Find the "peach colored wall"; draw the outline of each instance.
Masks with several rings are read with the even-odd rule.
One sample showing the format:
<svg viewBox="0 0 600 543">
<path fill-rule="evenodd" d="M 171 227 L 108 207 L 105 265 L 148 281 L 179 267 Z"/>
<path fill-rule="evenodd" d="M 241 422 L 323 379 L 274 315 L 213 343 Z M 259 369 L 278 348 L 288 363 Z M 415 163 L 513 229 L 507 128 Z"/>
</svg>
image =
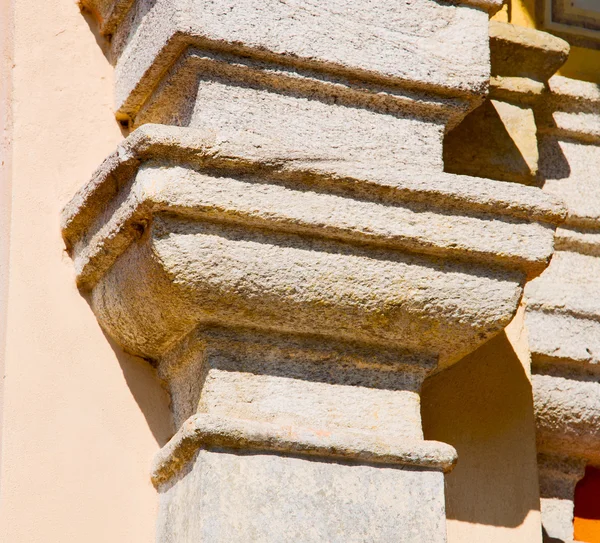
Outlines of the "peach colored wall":
<svg viewBox="0 0 600 543">
<path fill-rule="evenodd" d="M 506 330 L 449 369 L 431 377 L 425 383 L 422 396 L 422 410 L 425 438 L 451 443 L 458 451 L 458 463 L 452 472 L 446 476 L 446 496 L 448 543 L 482 542 L 491 543 L 541 543 L 542 539 L 532 392 L 526 334 L 522 325 L 523 316 L 521 310 Z"/>
<path fill-rule="evenodd" d="M 8 105 L 11 101 L 12 79 L 12 69 L 11 71 L 13 53 L 12 46 L 13 41 L 12 28 L 12 19 L 9 15 L 12 11 L 12 0 L 0 0 L 0 376 L 4 376 L 5 340 L 7 304 L 10 226 L 11 192 L 11 179 L 12 165 L 11 161 L 12 123 L 11 111 Z M 0 379 L 0 467 L 2 463 L 2 440 L 3 426 L 2 422 L 3 394 L 4 388 L 2 379 Z M 1 495 L 2 481 L 0 477 L 0 497 Z"/>
<path fill-rule="evenodd" d="M 2 459 L 0 469 L 0 541 L 8 543 L 99 542 L 148 543 L 154 540 L 156 495 L 148 477 L 151 457 L 171 432 L 166 396 L 148 365 L 114 349 L 103 334 L 87 304 L 75 287 L 73 264 L 64 252 L 58 223 L 61 208 L 122 137 L 112 115 L 113 71 L 74 0 L 2 0 L 0 18 L 2 27 L 14 28 L 14 58 L 2 48 L 0 104 L 3 121 L 12 113 L 11 146 L 2 145 L 1 210 L 0 283 L 9 285 L 3 329 L 6 338 L 2 422 Z M 12 100 L 8 100 L 6 82 L 12 80 Z M 9 244 L 10 265 L 7 275 L 5 249 Z M 5 220 L 10 207 L 10 228 Z"/>
</svg>

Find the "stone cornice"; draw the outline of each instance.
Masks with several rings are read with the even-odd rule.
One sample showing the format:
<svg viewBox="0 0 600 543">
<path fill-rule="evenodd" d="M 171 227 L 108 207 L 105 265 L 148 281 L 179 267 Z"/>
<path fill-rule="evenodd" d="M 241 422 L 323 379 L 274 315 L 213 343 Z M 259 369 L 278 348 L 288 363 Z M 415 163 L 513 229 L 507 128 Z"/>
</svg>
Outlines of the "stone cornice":
<svg viewBox="0 0 600 543">
<path fill-rule="evenodd" d="M 148 124 L 135 132 L 103 163 L 91 180 L 64 210 L 62 222 L 65 241 L 74 253 L 80 286 L 93 285 L 94 277 L 106 270 L 131 241 L 138 236 L 140 225 L 148 224 L 154 213 L 173 211 L 192 218 L 210 218 L 281 231 L 288 231 L 460 260 L 466 260 L 523 270 L 529 276 L 534 276 L 546 267 L 552 247 L 523 245 L 523 234 L 535 231 L 534 223 L 559 224 L 565 217 L 559 202 L 537 190 L 512 185 L 505 186 L 489 180 L 437 173 L 436 183 L 425 182 L 419 174 L 381 175 L 350 163 L 332 170 L 313 161 L 281 160 L 244 136 L 244 148 L 202 131 Z M 234 175 L 255 173 L 281 182 L 268 189 L 263 185 L 230 179 L 228 185 L 211 188 L 211 181 L 192 168 L 219 170 Z M 165 163 L 161 175 L 166 176 L 161 184 L 154 178 L 129 186 L 143 162 L 175 163 L 189 168 L 169 174 Z M 468 234 L 480 224 L 486 236 L 477 240 Z M 107 217 L 107 202 L 115 198 L 120 207 L 112 209 L 112 217 Z M 186 191 L 185 178 L 191 186 L 200 182 L 200 191 Z M 437 219 L 453 225 L 442 234 Z M 491 213 L 506 219 L 489 223 L 487 215 Z M 261 198 L 265 200 L 263 209 L 252 208 Z M 330 214 L 330 207 L 338 207 L 339 218 Z M 360 197 L 357 201 L 344 198 L 351 193 Z M 284 185 L 296 182 L 298 191 Z M 181 179 L 178 183 L 169 180 L 173 174 Z M 358 217 L 369 224 L 361 225 Z M 310 199 L 310 212 L 305 211 Z"/>
<path fill-rule="evenodd" d="M 522 104 L 536 105 L 540 100 L 547 98 L 547 82 L 567 59 L 570 48 L 568 43 L 547 33 L 496 21 L 490 21 L 491 76 L 490 87 L 491 98 Z"/>
<path fill-rule="evenodd" d="M 599 185 L 596 165 L 600 156 L 600 142 L 598 131 L 600 119 L 600 95 L 595 85 L 554 75 L 549 81 L 547 94 L 537 111 L 543 169 L 546 179 L 544 191 L 563 199 L 568 209 L 566 224 L 556 230 L 556 252 L 548 269 L 528 285 L 525 292 L 526 318 L 532 359 L 533 385 L 536 420 L 538 451 L 546 456 L 561 458 L 580 466 L 586 463 L 600 464 L 600 384 L 598 378 L 600 374 L 600 281 L 600 209 L 598 205 Z M 572 533 L 572 503 L 562 522 L 565 533 Z M 575 479 L 567 473 L 571 494 L 565 498 L 572 502 Z M 554 514 L 550 509 L 545 518 L 551 519 Z M 558 474 L 562 467 L 552 470 Z"/>
<path fill-rule="evenodd" d="M 140 240 L 161 239 L 160 228 L 179 229 L 172 220 L 223 225 L 200 228 L 239 228 L 274 236 L 302 236 L 315 246 L 305 257 L 299 241 L 277 242 L 291 245 L 284 259 L 309 258 L 302 266 L 320 268 L 320 288 L 297 297 L 277 293 L 278 307 L 296 307 L 295 326 L 299 332 L 314 333 L 311 323 L 319 321 L 311 308 L 320 296 L 334 325 L 330 332 L 325 320 L 320 325 L 322 333 L 364 341 L 390 341 L 404 347 L 446 354 L 441 358 L 450 359 L 511 319 L 520 281 L 543 270 L 552 251 L 552 223 L 560 222 L 565 215 L 559 204 L 536 189 L 439 173 L 437 183 L 411 175 L 392 178 L 346 164 L 329 171 L 327 166 L 297 160 L 283 161 L 269 154 L 269 147 L 253 147 L 246 137 L 241 146 L 193 130 L 148 125 L 125 141 L 63 212 L 64 237 L 76 261 L 80 286 L 91 289 L 111 273 L 121 254 L 139 252 Z M 145 322 L 133 316 L 130 325 L 138 331 L 120 340 L 133 351 L 154 358 L 175 339 L 205 318 L 194 309 L 203 307 L 199 297 L 173 293 L 157 275 L 145 289 L 160 297 L 153 304 L 182 299 L 172 315 L 158 311 L 159 321 Z M 332 293 L 343 284 L 354 266 L 363 267 L 356 275 L 381 284 L 366 303 L 359 282 L 348 283 L 348 302 Z M 132 286 L 116 298 L 109 316 L 106 293 L 96 299 L 96 308 L 108 329 L 116 328 L 114 308 L 124 305 L 137 288 Z M 276 318 L 285 329 L 285 319 L 268 304 L 238 301 L 239 306 L 256 313 L 267 327 Z M 258 266 L 268 275 L 287 281 L 288 271 L 269 268 L 269 256 L 260 254 L 262 241 L 253 248 L 257 261 L 246 269 Z M 363 334 L 360 326 L 350 333 L 352 319 L 371 321 L 371 311 L 375 311 L 391 323 Z M 246 327 L 248 318 L 212 308 L 212 317 Z M 236 242 L 232 240 L 213 248 L 222 260 L 233 258 Z M 184 280 L 203 297 L 204 287 L 192 287 L 199 277 L 195 272 L 185 280 L 181 275 L 172 286 Z M 433 324 L 453 330 L 451 339 L 442 331 L 425 338 Z M 400 289 L 387 282 L 397 274 L 406 276 Z M 155 257 L 167 246 L 150 241 Z M 165 253 L 158 257 L 162 267 L 172 258 Z M 167 266 L 167 275 L 186 273 Z M 135 336 L 146 338 L 137 347 L 132 341 Z M 439 298 L 429 311 L 426 301 Z M 462 276 L 471 284 L 465 289 Z M 447 262 L 439 269 L 438 259 Z"/>
<path fill-rule="evenodd" d="M 159 0 L 154 3 L 138 2 L 120 26 L 107 22 L 106 27 L 116 30 L 112 41 L 116 64 L 116 106 L 118 118 L 134 120 L 153 91 L 186 50 L 194 47 L 207 55 L 229 55 L 252 65 L 268 77 L 308 77 L 312 85 L 322 85 L 325 93 L 334 92 L 333 86 L 355 88 L 382 87 L 370 95 L 375 101 L 379 92 L 411 98 L 411 94 L 421 95 L 416 102 L 426 102 L 437 96 L 446 101 L 449 115 L 462 116 L 452 111 L 451 99 L 463 101 L 462 110 L 479 102 L 488 90 L 487 37 L 474 29 L 487 24 L 487 15 L 477 10 L 464 9 L 452 3 L 425 0 L 416 8 L 411 5 L 370 4 L 368 9 L 354 10 L 339 0 L 304 5 L 293 2 L 232 2 L 230 6 L 180 0 Z M 92 10 L 120 13 L 128 3 L 101 3 Z M 477 1 L 466 3 L 492 10 L 500 6 L 500 1 Z M 219 64 L 196 66 L 195 71 L 217 75 Z M 257 24 L 247 24 L 248 17 Z M 287 31 L 291 24 L 295 32 Z M 447 47 L 437 47 L 443 41 Z"/>
</svg>

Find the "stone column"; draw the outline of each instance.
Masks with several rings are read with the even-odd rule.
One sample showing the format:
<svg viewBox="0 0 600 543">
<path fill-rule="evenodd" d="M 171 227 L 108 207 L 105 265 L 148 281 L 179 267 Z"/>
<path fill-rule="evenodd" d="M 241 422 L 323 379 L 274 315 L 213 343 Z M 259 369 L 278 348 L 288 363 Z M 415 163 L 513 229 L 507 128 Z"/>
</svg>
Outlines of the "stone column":
<svg viewBox="0 0 600 543">
<path fill-rule="evenodd" d="M 548 270 L 528 286 L 526 292 L 527 313 L 526 323 L 529 330 L 537 427 L 538 449 L 544 459 L 540 472 L 543 507 L 543 523 L 549 536 L 570 541 L 573 537 L 573 492 L 576 481 L 581 478 L 586 464 L 600 465 L 600 374 L 597 367 L 600 357 L 600 236 L 600 184 L 598 178 L 598 165 L 600 161 L 600 93 L 595 85 L 555 76 L 551 80 L 544 106 L 538 112 L 540 136 L 540 168 L 545 180 L 544 191 L 565 199 L 569 212 L 565 225 L 557 230 L 556 241 L 557 251 Z M 554 458 L 553 477 L 563 482 L 558 486 L 546 483 L 548 458 Z"/>
<path fill-rule="evenodd" d="M 488 12 L 501 2 L 370 2 L 358 11 L 351 0 L 309 2 L 260 0 L 229 1 L 140 0 L 136 2 L 87 2 L 102 18 L 102 28 L 110 35 L 116 61 L 118 117 L 135 129 L 63 211 L 63 234 L 77 271 L 77 280 L 106 332 L 125 349 L 154 363 L 170 390 L 177 433 L 156 459 L 152 478 L 161 495 L 158 541 L 444 542 L 445 538 L 443 475 L 457 459 L 451 446 L 423 440 L 419 403 L 420 386 L 427 373 L 448 367 L 508 324 L 517 309 L 524 282 L 545 270 L 553 250 L 553 232 L 565 213 L 556 199 L 535 188 L 443 173 L 442 135 L 485 97 L 489 79 Z"/>
</svg>

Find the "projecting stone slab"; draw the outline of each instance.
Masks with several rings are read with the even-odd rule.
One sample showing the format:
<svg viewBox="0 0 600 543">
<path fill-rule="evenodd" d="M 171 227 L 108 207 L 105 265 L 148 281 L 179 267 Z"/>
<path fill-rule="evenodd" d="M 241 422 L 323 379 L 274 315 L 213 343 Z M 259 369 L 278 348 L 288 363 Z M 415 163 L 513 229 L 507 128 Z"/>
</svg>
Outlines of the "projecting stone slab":
<svg viewBox="0 0 600 543">
<path fill-rule="evenodd" d="M 446 135 L 444 149 L 444 164 L 447 171 L 533 185 L 539 185 L 544 178 L 539 166 L 538 135 L 539 110 L 549 98 L 546 90 L 548 79 L 566 61 L 569 50 L 568 43 L 547 33 L 494 21 L 490 21 L 491 71 L 492 75 L 489 100 L 473 111 L 456 127 Z"/>
<path fill-rule="evenodd" d="M 301 152 L 308 160 L 336 162 L 353 161 L 393 170 L 400 163 L 409 168 L 418 166 L 424 169 L 442 171 L 442 137 L 448 117 L 464 114 L 465 107 L 450 100 L 440 103 L 419 101 L 406 95 L 381 95 L 375 91 L 364 91 L 337 85 L 333 82 L 316 88 L 309 81 L 285 80 L 284 74 L 261 74 L 254 63 L 234 70 L 231 63 L 209 59 L 198 50 L 186 52 L 162 84 L 158 87 L 134 120 L 132 126 L 154 123 L 184 126 L 209 131 L 218 131 L 223 139 L 246 131 L 280 157 L 290 157 Z M 221 67 L 230 72 L 224 76 L 218 73 Z"/>
<path fill-rule="evenodd" d="M 477 9 L 427 0 L 415 4 L 405 0 L 393 3 L 373 1 L 358 11 L 350 0 L 330 0 L 326 2 L 268 1 L 249 0 L 224 2 L 169 0 L 144 1 L 139 0 L 112 40 L 120 56 L 117 65 L 117 108 L 121 114 L 133 117 L 166 70 L 187 47 L 192 45 L 204 50 L 225 52 L 283 65 L 349 76 L 354 79 L 385 83 L 391 86 L 427 89 L 434 94 L 452 94 L 469 98 L 485 94 L 489 78 L 488 13 Z"/>
</svg>

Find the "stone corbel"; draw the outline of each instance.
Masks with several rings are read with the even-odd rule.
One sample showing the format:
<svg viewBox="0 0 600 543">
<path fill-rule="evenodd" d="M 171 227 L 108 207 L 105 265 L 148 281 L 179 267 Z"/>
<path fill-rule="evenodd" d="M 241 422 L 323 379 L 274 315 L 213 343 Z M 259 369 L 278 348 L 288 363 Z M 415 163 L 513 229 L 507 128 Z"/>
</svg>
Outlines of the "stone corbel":
<svg viewBox="0 0 600 543">
<path fill-rule="evenodd" d="M 490 95 L 484 104 L 469 114 L 461 124 L 446 136 L 444 154 L 446 171 L 456 173 L 480 176 L 538 186 L 542 180 L 539 169 L 538 134 L 536 113 L 548 98 L 548 80 L 567 59 L 569 51 L 569 43 L 544 32 L 491 20 L 490 25 L 491 73 Z"/>
<path fill-rule="evenodd" d="M 549 537 L 573 537 L 573 495 L 576 479 L 582 477 L 585 464 L 600 465 L 600 352 L 600 205 L 600 186 L 597 169 L 600 159 L 600 93 L 595 85 L 556 76 L 550 80 L 550 91 L 540 118 L 540 149 L 542 173 L 546 180 L 543 190 L 564 200 L 568 208 L 568 217 L 556 234 L 556 252 L 548 269 L 528 286 L 526 292 L 526 324 L 529 330 L 537 427 L 538 449 L 546 465 L 550 457 L 554 463 L 553 478 L 567 478 L 572 484 L 562 486 L 564 493 L 559 496 L 545 491 L 548 485 L 541 485 L 543 522 Z M 540 464 L 540 479 L 544 481 L 546 469 Z M 565 468 L 564 476 L 560 476 L 560 465 Z M 555 515 L 557 507 L 563 512 Z"/>
<path fill-rule="evenodd" d="M 515 314 L 525 282 L 543 272 L 552 254 L 554 231 L 566 214 L 557 199 L 533 187 L 443 173 L 442 134 L 485 98 L 489 79 L 488 14 L 482 7 L 497 7 L 502 2 L 379 2 L 359 12 L 346 0 L 312 2 L 139 0 L 123 16 L 116 3 L 93 3 L 111 37 L 117 61 L 117 110 L 136 129 L 103 164 L 63 212 L 63 235 L 77 272 L 77 280 L 103 328 L 126 350 L 152 361 L 169 388 L 177 433 L 157 457 L 152 477 L 161 495 L 158 541 L 363 541 L 444 542 L 445 534 L 443 475 L 457 459 L 453 447 L 423 439 L 419 405 L 421 384 L 428 373 L 448 367 L 506 326 Z"/>
</svg>

